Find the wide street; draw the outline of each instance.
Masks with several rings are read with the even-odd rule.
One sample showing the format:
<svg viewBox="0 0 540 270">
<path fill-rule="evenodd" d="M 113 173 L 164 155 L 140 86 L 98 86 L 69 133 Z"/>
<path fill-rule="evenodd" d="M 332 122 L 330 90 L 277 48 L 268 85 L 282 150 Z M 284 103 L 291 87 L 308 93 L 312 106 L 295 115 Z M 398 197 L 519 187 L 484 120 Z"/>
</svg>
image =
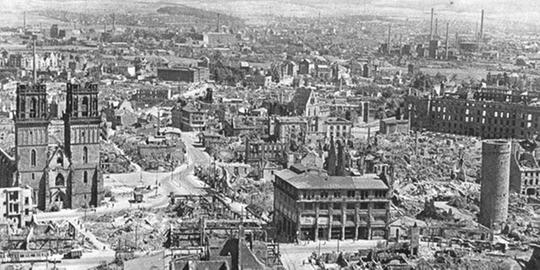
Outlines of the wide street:
<svg viewBox="0 0 540 270">
<path fill-rule="evenodd" d="M 211 157 L 200 148 L 195 147 L 197 138 L 195 133 L 191 132 L 182 133 L 182 138 L 186 146 L 186 163 L 178 167 L 172 172 L 143 172 L 138 165 L 134 164 L 137 168 L 135 172 L 120 174 L 108 174 L 104 176 L 104 185 L 114 191 L 130 193 L 136 187 L 153 186 L 157 185 L 157 194 L 150 192 L 144 202 L 139 204 L 129 203 L 130 196 L 124 196 L 116 198 L 116 202 L 88 210 L 72 210 L 68 209 L 55 212 L 39 213 L 35 215 L 37 221 L 45 221 L 68 220 L 75 224 L 86 215 L 100 215 L 128 209 L 146 208 L 144 209 L 166 207 L 169 203 L 169 197 L 170 193 L 188 195 L 206 193 L 206 185 L 194 175 L 194 167 L 198 165 L 206 165 L 212 162 Z M 105 244 L 100 242 L 89 232 L 84 232 L 84 236 L 100 248 L 90 253 L 85 253 L 81 259 L 73 260 L 63 260 L 57 267 L 69 269 L 84 269 L 114 260 L 114 252 Z M 235 202 L 224 196 L 224 201 L 230 204 L 231 210 L 240 213 L 246 211 L 242 209 L 246 205 Z M 53 265 L 41 264 L 35 264 L 35 269 L 44 269 Z M 84 230 L 84 223 L 80 231 Z"/>
</svg>

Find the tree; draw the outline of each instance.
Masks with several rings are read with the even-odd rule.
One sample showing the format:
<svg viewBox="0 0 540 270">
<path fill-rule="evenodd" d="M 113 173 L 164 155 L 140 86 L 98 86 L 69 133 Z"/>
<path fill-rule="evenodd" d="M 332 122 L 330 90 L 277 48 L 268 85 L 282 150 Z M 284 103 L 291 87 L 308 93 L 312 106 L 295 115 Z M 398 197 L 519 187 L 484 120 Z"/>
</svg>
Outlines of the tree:
<svg viewBox="0 0 540 270">
<path fill-rule="evenodd" d="M 330 141 L 330 145 L 327 161 L 327 168 L 328 175 L 336 175 L 336 152 L 333 136 Z"/>
<path fill-rule="evenodd" d="M 341 139 L 339 142 L 338 140 L 338 153 L 337 160 L 336 175 L 339 176 L 344 176 L 345 174 L 345 168 L 346 158 L 344 148 L 344 143 Z"/>
</svg>

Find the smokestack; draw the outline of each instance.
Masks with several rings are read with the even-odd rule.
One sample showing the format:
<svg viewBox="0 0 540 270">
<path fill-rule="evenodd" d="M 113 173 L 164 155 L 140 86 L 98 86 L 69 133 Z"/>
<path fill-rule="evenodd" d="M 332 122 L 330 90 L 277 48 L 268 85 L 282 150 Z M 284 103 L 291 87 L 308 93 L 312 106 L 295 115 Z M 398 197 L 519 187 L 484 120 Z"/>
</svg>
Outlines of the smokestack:
<svg viewBox="0 0 540 270">
<path fill-rule="evenodd" d="M 26 10 L 23 14 L 23 30 L 26 30 Z"/>
<path fill-rule="evenodd" d="M 37 84 L 37 67 L 36 50 L 36 41 L 37 37 L 35 36 L 31 37 L 33 38 L 33 80 L 34 84 Z"/>
<path fill-rule="evenodd" d="M 433 40 L 433 26 L 434 12 L 434 8 L 431 8 L 431 14 L 430 29 L 430 40 Z"/>
<path fill-rule="evenodd" d="M 388 51 L 390 51 L 391 45 L 391 25 L 392 24 L 388 25 L 388 32 L 387 41 Z"/>
<path fill-rule="evenodd" d="M 115 28 L 115 13 L 113 13 L 112 16 L 112 29 L 114 32 Z"/>
<path fill-rule="evenodd" d="M 446 35 L 445 46 L 445 59 L 448 60 L 449 53 L 448 48 L 449 50 L 449 22 L 447 22 L 446 27 L 446 33 L 445 37 Z"/>
<path fill-rule="evenodd" d="M 483 35 L 484 21 L 484 11 L 482 8 L 481 12 L 481 16 L 480 27 L 479 39 L 481 40 L 483 39 Z"/>
<path fill-rule="evenodd" d="M 435 18 L 435 23 L 434 36 L 437 37 L 438 35 L 438 18 Z"/>
</svg>

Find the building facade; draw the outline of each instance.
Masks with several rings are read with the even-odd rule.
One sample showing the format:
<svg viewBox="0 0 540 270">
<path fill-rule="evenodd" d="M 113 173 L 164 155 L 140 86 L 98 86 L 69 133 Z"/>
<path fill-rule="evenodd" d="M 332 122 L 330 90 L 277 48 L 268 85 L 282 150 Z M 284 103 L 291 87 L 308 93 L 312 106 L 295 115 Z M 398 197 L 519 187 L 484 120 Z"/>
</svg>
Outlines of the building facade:
<svg viewBox="0 0 540 270">
<path fill-rule="evenodd" d="M 276 139 L 282 142 L 289 142 L 293 141 L 297 143 L 303 143 L 306 141 L 306 137 L 308 130 L 308 122 L 302 118 L 298 117 L 279 117 L 275 119 L 275 123 L 274 125 L 275 129 L 274 133 L 276 137 Z"/>
<path fill-rule="evenodd" d="M 332 138 L 348 139 L 351 135 L 352 122 L 342 118 L 332 117 L 328 117 L 324 122 L 324 129 L 323 131 L 326 138 Z"/>
<path fill-rule="evenodd" d="M 368 174 L 361 176 L 331 176 L 319 171 L 294 171 L 289 168 L 275 173 L 274 192 L 274 221 L 276 227 L 285 237 L 289 241 L 299 238 L 299 240 L 360 239 L 370 239 L 385 238 L 387 234 L 387 227 L 390 216 L 390 199 L 389 188 L 386 183 L 374 174 Z"/>
<path fill-rule="evenodd" d="M 172 123 L 173 127 L 177 127 L 183 131 L 202 131 L 206 128 L 207 120 L 207 110 L 201 109 L 191 104 L 186 105 L 182 107 L 178 106 L 173 109 L 171 113 L 172 119 Z"/>
<path fill-rule="evenodd" d="M 204 67 L 179 67 L 177 68 L 159 68 L 157 71 L 157 75 L 160 80 L 167 81 L 185 82 L 190 83 L 194 83 L 206 81 L 209 79 L 209 70 Z"/>
<path fill-rule="evenodd" d="M 31 222 L 33 213 L 34 203 L 32 200 L 32 190 L 28 187 L 12 187 L 8 188 L 0 188 L 0 224 L 6 224 L 20 228 L 25 226 Z"/>
<path fill-rule="evenodd" d="M 430 131 L 463 135 L 476 136 L 487 139 L 498 138 L 528 138 L 539 131 L 540 117 L 540 106 L 531 106 L 519 103 L 511 103 L 491 101 L 465 99 L 448 97 L 437 98 L 409 96 L 406 99 L 407 116 L 410 118 L 410 125 L 412 130 L 426 130 Z"/>
</svg>

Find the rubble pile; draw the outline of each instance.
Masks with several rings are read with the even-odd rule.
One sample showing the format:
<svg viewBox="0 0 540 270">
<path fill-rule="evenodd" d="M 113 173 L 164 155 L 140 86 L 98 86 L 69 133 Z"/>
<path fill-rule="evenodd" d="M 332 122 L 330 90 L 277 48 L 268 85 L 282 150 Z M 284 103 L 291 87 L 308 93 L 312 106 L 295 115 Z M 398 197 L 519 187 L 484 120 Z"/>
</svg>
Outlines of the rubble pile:
<svg viewBox="0 0 540 270">
<path fill-rule="evenodd" d="M 411 135 L 399 135 L 395 134 L 378 136 L 371 150 L 372 154 L 378 158 L 383 163 L 389 164 L 393 171 L 395 197 L 394 202 L 407 213 L 415 215 L 422 211 L 424 202 L 433 199 L 437 201 L 448 201 L 455 197 L 466 198 L 467 205 L 475 205 L 479 196 L 480 185 L 475 182 L 479 174 L 481 161 L 481 145 L 479 139 L 455 135 L 428 133 L 417 134 Z M 473 206 L 467 210 L 477 211 L 477 207 Z"/>
<path fill-rule="evenodd" d="M 235 198 L 239 201 L 246 204 L 254 204 L 260 206 L 268 213 L 272 211 L 273 207 L 273 184 L 270 182 L 261 182 L 255 181 L 251 179 L 246 178 L 242 178 L 233 183 L 233 190 L 236 191 Z"/>
<path fill-rule="evenodd" d="M 456 179 L 467 181 L 475 181 L 480 170 L 481 156 L 481 144 L 479 140 L 474 138 L 456 135 L 428 133 L 426 133 L 404 136 L 394 134 L 378 137 L 376 145 L 378 153 L 383 153 L 382 156 L 385 161 L 393 165 L 397 179 L 403 182 L 446 181 Z"/>
<path fill-rule="evenodd" d="M 100 154 L 101 164 L 103 165 L 104 173 L 124 173 L 131 172 L 135 171 L 135 167 L 131 163 L 128 158 L 119 151 L 109 142 L 101 141 L 100 146 Z"/>
<path fill-rule="evenodd" d="M 142 211 L 125 210 L 117 213 L 100 215 L 95 217 L 88 217 L 85 224 L 90 231 L 95 234 L 98 240 L 104 243 L 108 243 L 113 249 L 119 245 L 128 245 L 142 251 L 152 251 L 160 249 L 165 239 L 163 233 L 168 227 L 168 222 L 164 221 L 166 215 Z"/>
<path fill-rule="evenodd" d="M 152 170 L 171 171 L 185 161 L 185 144 L 178 138 L 167 138 L 147 136 L 140 136 L 126 132 L 124 133 L 116 133 L 111 139 L 133 162 L 141 166 L 142 170 Z"/>
</svg>

